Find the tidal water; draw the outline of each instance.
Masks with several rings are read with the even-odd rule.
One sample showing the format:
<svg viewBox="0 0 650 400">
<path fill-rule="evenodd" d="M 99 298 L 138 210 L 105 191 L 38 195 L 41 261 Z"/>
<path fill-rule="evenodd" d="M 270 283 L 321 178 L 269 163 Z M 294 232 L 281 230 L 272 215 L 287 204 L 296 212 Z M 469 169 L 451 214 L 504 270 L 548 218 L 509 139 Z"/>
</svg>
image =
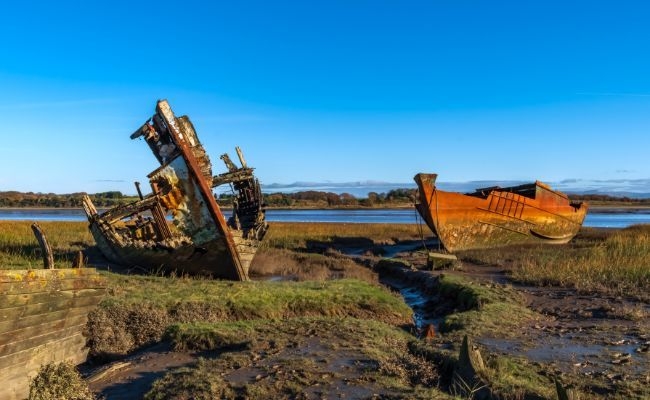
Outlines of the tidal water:
<svg viewBox="0 0 650 400">
<path fill-rule="evenodd" d="M 421 223 L 414 209 L 389 210 L 385 209 L 341 210 L 283 210 L 273 209 L 266 212 L 267 220 L 273 222 L 322 222 L 345 223 Z M 0 220 L 29 221 L 86 221 L 85 213 L 80 209 L 12 209 L 0 208 Z M 636 210 L 629 212 L 602 212 L 598 210 L 594 212 L 588 212 L 583 226 L 589 227 L 622 228 L 636 224 L 650 223 L 650 210 Z M 225 209 L 226 216 L 231 212 Z"/>
</svg>

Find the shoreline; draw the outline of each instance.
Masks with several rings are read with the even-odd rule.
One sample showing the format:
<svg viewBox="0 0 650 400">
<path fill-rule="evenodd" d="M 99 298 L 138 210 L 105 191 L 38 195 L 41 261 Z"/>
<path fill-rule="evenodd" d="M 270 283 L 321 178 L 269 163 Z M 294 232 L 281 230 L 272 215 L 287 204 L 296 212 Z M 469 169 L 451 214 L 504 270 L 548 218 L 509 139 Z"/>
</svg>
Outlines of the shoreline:
<svg viewBox="0 0 650 400">
<path fill-rule="evenodd" d="M 266 210 L 294 211 L 307 210 L 312 210 L 316 211 L 323 210 L 343 210 L 352 211 L 375 210 L 406 210 L 413 209 L 413 204 L 400 206 L 372 207 L 323 207 L 319 206 L 309 207 L 266 207 Z M 602 204 L 589 205 L 588 213 L 627 213 L 650 212 L 650 205 L 624 205 L 618 204 L 614 205 Z M 0 210 L 14 211 L 27 210 L 40 210 L 83 211 L 83 207 L 4 207 L 0 206 Z M 225 211 L 231 211 L 232 207 L 219 207 Z M 100 207 L 98 210 L 108 210 L 109 208 Z"/>
</svg>

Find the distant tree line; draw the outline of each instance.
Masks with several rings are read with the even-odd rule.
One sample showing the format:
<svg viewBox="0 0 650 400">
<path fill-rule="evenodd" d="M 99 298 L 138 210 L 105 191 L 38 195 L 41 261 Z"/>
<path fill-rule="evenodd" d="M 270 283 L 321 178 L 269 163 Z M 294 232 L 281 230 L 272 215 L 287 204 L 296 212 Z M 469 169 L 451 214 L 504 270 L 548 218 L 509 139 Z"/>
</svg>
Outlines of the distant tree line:
<svg viewBox="0 0 650 400">
<path fill-rule="evenodd" d="M 631 198 L 626 196 L 620 197 L 603 194 L 570 194 L 569 197 L 571 200 L 582 201 L 607 202 L 614 202 L 636 204 L 650 204 L 650 198 Z"/>
<path fill-rule="evenodd" d="M 413 204 L 416 197 L 417 189 L 394 189 L 384 193 L 369 192 L 365 198 L 358 198 L 348 193 L 337 194 L 332 192 L 312 191 L 304 191 L 292 193 L 277 193 L 263 194 L 266 206 L 280 208 L 322 208 L 391 207 L 407 206 Z M 40 207 L 63 208 L 82 208 L 82 197 L 85 193 L 78 193 L 64 194 L 6 191 L 0 193 L 0 207 Z M 642 205 L 650 205 L 650 199 L 619 197 L 601 194 L 570 194 L 569 199 L 577 201 L 613 202 Z M 119 191 L 108 191 L 89 195 L 96 206 L 104 208 L 135 201 L 138 197 L 125 195 Z M 233 194 L 225 193 L 218 196 L 219 205 L 226 206 L 232 206 Z"/>
<path fill-rule="evenodd" d="M 313 191 L 303 191 L 292 193 L 277 193 L 263 194 L 264 200 L 267 207 L 288 208 L 299 208 L 303 207 L 316 208 L 327 208 L 334 207 L 338 208 L 371 207 L 401 206 L 413 204 L 415 197 L 416 189 L 395 189 L 385 193 L 369 192 L 366 198 L 358 198 L 348 193 L 343 193 L 339 194 L 331 192 Z M 232 206 L 233 194 L 226 193 L 219 196 L 219 203 L 223 206 Z"/>
<path fill-rule="evenodd" d="M 82 198 L 85 193 L 77 193 L 65 194 L 22 192 L 11 191 L 0 192 L 0 207 L 40 207 L 63 208 L 78 208 L 82 207 Z M 89 195 L 96 207 L 110 207 L 135 200 L 137 198 L 130 196 L 126 196 L 118 191 L 110 191 Z"/>
</svg>

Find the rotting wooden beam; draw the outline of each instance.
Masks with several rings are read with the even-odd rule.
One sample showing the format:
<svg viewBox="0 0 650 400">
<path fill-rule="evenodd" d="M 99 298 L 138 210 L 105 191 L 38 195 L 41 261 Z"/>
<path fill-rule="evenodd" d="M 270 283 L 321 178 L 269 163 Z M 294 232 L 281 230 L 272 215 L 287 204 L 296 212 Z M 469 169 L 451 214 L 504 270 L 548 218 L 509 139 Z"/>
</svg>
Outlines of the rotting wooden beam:
<svg viewBox="0 0 650 400">
<path fill-rule="evenodd" d="M 45 269 L 54 269 L 54 261 L 52 251 L 50 246 L 44 233 L 38 224 L 35 222 L 30 226 L 38 242 L 41 249 Z"/>
</svg>

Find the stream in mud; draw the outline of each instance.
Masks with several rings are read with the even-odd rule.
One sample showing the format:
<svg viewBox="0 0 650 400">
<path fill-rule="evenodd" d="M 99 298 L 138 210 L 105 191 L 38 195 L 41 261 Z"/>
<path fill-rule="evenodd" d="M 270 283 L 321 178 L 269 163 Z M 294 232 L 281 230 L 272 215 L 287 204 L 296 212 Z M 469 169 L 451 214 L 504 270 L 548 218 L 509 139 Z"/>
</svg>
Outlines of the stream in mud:
<svg viewBox="0 0 650 400">
<path fill-rule="evenodd" d="M 650 315 L 650 304 L 615 296 L 585 295 L 570 289 L 513 286 L 527 298 L 529 308 L 539 313 L 542 322 L 522 327 L 515 337 L 478 337 L 473 339 L 490 353 L 525 358 L 531 362 L 544 364 L 553 371 L 577 375 L 611 384 L 626 381 L 644 382 L 650 378 L 650 326 L 645 315 Z M 405 269 L 403 273 L 388 276 L 380 274 L 380 282 L 400 294 L 414 312 L 415 333 L 421 336 L 430 324 L 437 333 L 445 315 L 436 313 L 439 299 L 436 294 L 435 285 L 427 284 L 426 280 L 435 279 L 436 272 L 417 271 Z M 474 280 L 513 285 L 501 271 L 484 271 L 483 267 L 464 264 L 463 271 L 446 270 L 444 274 L 460 274 Z M 426 249 L 421 242 L 407 241 L 383 246 L 378 249 L 385 257 L 407 260 L 413 264 L 415 252 Z M 338 248 L 343 253 L 353 257 L 362 257 L 367 248 Z M 425 244 L 428 249 L 434 248 L 436 241 L 429 241 Z M 635 312 L 640 318 L 634 318 Z"/>
</svg>

